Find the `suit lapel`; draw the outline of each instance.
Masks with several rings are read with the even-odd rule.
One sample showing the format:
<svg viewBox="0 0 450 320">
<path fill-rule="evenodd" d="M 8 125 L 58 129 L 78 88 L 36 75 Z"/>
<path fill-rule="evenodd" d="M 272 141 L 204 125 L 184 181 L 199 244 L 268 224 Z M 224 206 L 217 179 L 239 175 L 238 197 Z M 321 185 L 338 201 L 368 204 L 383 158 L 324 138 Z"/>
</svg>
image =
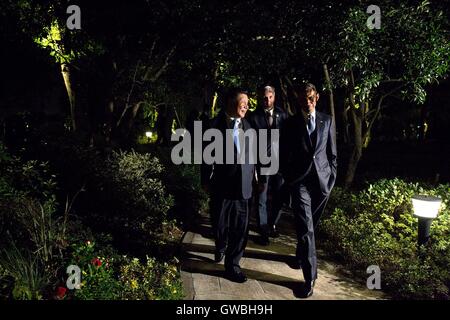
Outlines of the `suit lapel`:
<svg viewBox="0 0 450 320">
<path fill-rule="evenodd" d="M 275 106 L 273 114 L 274 120 L 274 127 L 275 129 L 279 129 L 279 120 L 278 120 L 280 116 L 279 113 L 279 112 Z"/>
<path fill-rule="evenodd" d="M 310 136 L 309 135 L 307 130 L 306 123 L 301 112 L 299 113 L 297 113 L 298 119 L 298 124 L 299 124 L 302 136 L 305 143 L 310 150 L 314 149 L 313 148 Z"/>
<path fill-rule="evenodd" d="M 227 157 L 226 156 L 226 142 L 225 144 L 227 133 L 227 129 L 234 129 L 230 126 L 232 125 L 228 123 L 226 114 L 224 113 L 226 112 L 221 112 L 217 117 L 217 128 L 222 134 L 224 138 L 223 151 L 224 157 Z M 234 146 L 235 152 L 237 152 L 236 150 L 236 146 Z M 223 158 L 225 163 L 225 159 L 227 158 Z"/>
<path fill-rule="evenodd" d="M 259 123 L 259 127 L 265 129 L 269 128 L 268 127 L 268 125 L 266 117 L 265 112 L 262 108 L 259 108 L 258 111 L 258 116 L 257 118 Z"/>
<path fill-rule="evenodd" d="M 324 127 L 324 123 L 322 115 L 320 112 L 316 112 L 316 143 L 315 148 L 316 150 L 319 145 L 320 141 L 322 138 Z"/>
<path fill-rule="evenodd" d="M 319 112 L 316 111 L 316 126 L 315 133 L 316 137 L 315 139 L 315 143 L 314 147 L 310 137 L 307 130 L 307 126 L 301 113 L 297 115 L 299 115 L 299 124 L 301 128 L 304 139 L 309 148 L 313 151 L 315 151 L 321 142 L 324 128 L 324 122 L 323 115 Z"/>
</svg>

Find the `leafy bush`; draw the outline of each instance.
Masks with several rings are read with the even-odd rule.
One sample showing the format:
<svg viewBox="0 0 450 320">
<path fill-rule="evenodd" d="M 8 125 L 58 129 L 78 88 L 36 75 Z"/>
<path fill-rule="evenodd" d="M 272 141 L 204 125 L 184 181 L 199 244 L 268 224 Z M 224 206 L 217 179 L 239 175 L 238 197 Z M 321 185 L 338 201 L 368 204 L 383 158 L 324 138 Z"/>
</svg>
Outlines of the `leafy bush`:
<svg viewBox="0 0 450 320">
<path fill-rule="evenodd" d="M 362 276 L 369 265 L 376 265 L 380 266 L 385 289 L 397 298 L 432 299 L 449 299 L 450 274 L 448 269 L 450 252 L 450 185 L 440 185 L 435 188 L 420 185 L 416 183 L 408 183 L 398 179 L 387 180 L 383 179 L 358 193 L 350 193 L 338 188 L 333 193 L 327 210 L 332 210 L 324 218 L 320 227 L 326 238 L 325 246 L 336 253 L 353 269 Z M 412 208 L 411 197 L 415 194 L 424 194 L 442 197 L 443 202 L 439 216 L 434 221 L 431 228 L 431 239 L 425 248 L 417 249 L 417 235 L 418 221 L 412 214 Z"/>
<path fill-rule="evenodd" d="M 121 294 L 121 286 L 119 282 L 116 278 L 113 266 L 116 258 L 104 255 L 102 251 L 96 252 L 94 242 L 88 241 L 80 245 L 74 245 L 73 250 L 72 259 L 70 264 L 77 265 L 81 270 L 81 289 L 74 290 L 74 295 L 75 299 L 88 300 L 110 300 L 119 299 Z"/>
<path fill-rule="evenodd" d="M 23 161 L 18 157 L 10 155 L 2 143 L 0 142 L 0 196 L 2 200 L 9 197 L 26 196 L 43 201 L 47 200 L 52 197 L 56 190 L 56 186 L 55 175 L 51 173 L 48 162 L 33 160 Z"/>
<path fill-rule="evenodd" d="M 180 299 L 182 292 L 177 266 L 178 262 L 173 257 L 182 234 L 168 213 L 174 202 L 173 197 L 167 192 L 165 179 L 167 172 L 157 157 L 132 151 L 128 152 L 113 152 L 108 155 L 74 144 L 60 146 L 67 152 L 53 158 L 49 153 L 51 161 L 25 160 L 10 155 L 0 142 L 0 239 L 3 249 L 0 253 L 0 298 L 8 299 Z M 82 286 L 80 290 L 69 291 L 65 286 L 67 276 L 65 268 L 71 264 L 78 265 L 82 271 Z M 147 253 L 155 256 L 142 263 L 135 256 L 144 257 Z M 51 173 L 50 164 L 59 171 L 56 176 Z M 119 250 L 131 254 L 130 258 L 118 254 Z M 59 205 L 58 200 L 66 201 L 65 208 Z M 65 191 L 73 195 L 71 201 Z M 103 236 L 103 231 L 113 236 Z M 134 287 L 137 280 L 139 291 Z"/>
<path fill-rule="evenodd" d="M 118 151 L 113 153 L 111 158 L 107 160 L 104 174 L 107 181 L 104 186 L 114 195 L 120 196 L 117 202 L 118 207 L 116 212 L 120 215 L 129 217 L 131 224 L 137 220 L 141 223 L 146 223 L 152 225 L 150 227 L 161 226 L 163 221 L 167 219 L 167 211 L 173 204 L 173 199 L 170 195 L 166 194 L 165 187 L 160 178 L 164 170 L 158 159 L 148 154 L 140 154 L 133 151 L 129 152 Z"/>
<path fill-rule="evenodd" d="M 90 300 L 94 299 L 99 300 L 114 300 L 118 299 L 131 300 L 182 299 L 182 288 L 178 270 L 175 263 L 159 262 L 154 258 L 146 256 L 146 263 L 141 263 L 138 258 L 131 258 L 127 256 L 119 256 L 115 250 L 111 247 L 105 247 L 98 249 L 95 242 L 88 241 L 74 246 L 70 263 L 79 266 L 81 270 L 81 288 L 73 291 L 69 296 L 75 299 Z"/>
<path fill-rule="evenodd" d="M 178 240 L 180 236 L 173 220 L 168 218 L 167 213 L 173 204 L 173 197 L 166 190 L 161 178 L 166 172 L 157 158 L 149 154 L 141 154 L 133 151 L 127 152 L 115 152 L 106 160 L 104 168 L 100 171 L 101 177 L 98 183 L 96 192 L 92 194 L 97 204 L 94 210 L 100 219 L 101 224 L 112 230 L 115 238 L 129 247 L 140 248 L 144 251 L 154 249 L 164 253 L 164 246 L 168 243 Z"/>
<path fill-rule="evenodd" d="M 67 190 L 74 194 L 76 190 L 83 186 L 84 193 L 80 194 L 73 206 L 74 213 L 82 218 L 84 223 L 90 226 L 94 231 L 111 233 L 118 248 L 124 250 L 135 249 L 135 253 L 143 256 L 151 250 L 160 251 L 165 254 L 165 245 L 173 241 L 178 241 L 181 235 L 175 224 L 172 217 L 168 216 L 169 209 L 174 205 L 174 198 L 168 193 L 165 179 L 168 173 L 157 157 L 147 153 L 140 153 L 133 151 L 119 151 L 103 152 L 83 146 L 71 140 L 66 143 L 53 144 L 49 146 L 49 154 L 54 155 L 53 164 L 58 170 L 59 183 L 62 189 Z"/>
<path fill-rule="evenodd" d="M 0 264 L 4 270 L 4 274 L 2 278 L 4 283 L 8 276 L 12 277 L 11 284 L 6 291 L 13 291 L 11 292 L 6 292 L 6 296 L 12 294 L 12 298 L 23 300 L 37 300 L 42 298 L 42 294 L 49 281 L 48 275 L 45 272 L 44 267 L 38 257 L 32 255 L 28 252 L 21 252 L 16 246 L 12 245 L 10 248 L 2 250 L 0 257 Z"/>
<path fill-rule="evenodd" d="M 56 189 L 55 176 L 50 173 L 48 163 L 33 160 L 25 161 L 10 155 L 0 143 L 0 241 L 4 244 L 1 254 L 0 264 L 5 272 L 5 276 L 13 277 L 12 295 L 16 298 L 23 299 L 38 299 L 42 297 L 42 290 L 56 275 L 54 271 L 55 265 L 59 264 L 62 258 L 62 252 L 66 245 L 66 218 L 57 215 L 57 205 L 56 198 L 54 193 Z"/>
<path fill-rule="evenodd" d="M 128 300 L 175 300 L 183 298 L 182 286 L 177 267 L 173 264 L 159 262 L 154 259 L 147 256 L 146 263 L 142 263 L 136 258 L 131 259 L 127 258 L 127 263 L 121 266 L 120 271 L 120 280 L 123 285 L 122 298 Z"/>
<path fill-rule="evenodd" d="M 201 212 L 207 211 L 208 207 L 208 196 L 203 190 L 201 186 L 200 175 L 200 166 L 191 164 L 191 165 L 186 164 L 176 165 L 173 164 L 170 157 L 170 150 L 160 149 L 158 155 L 164 165 L 167 169 L 167 174 L 162 177 L 169 193 L 173 195 L 175 203 L 169 212 L 171 216 L 176 218 L 187 229 L 191 223 L 195 220 L 196 216 Z"/>
</svg>

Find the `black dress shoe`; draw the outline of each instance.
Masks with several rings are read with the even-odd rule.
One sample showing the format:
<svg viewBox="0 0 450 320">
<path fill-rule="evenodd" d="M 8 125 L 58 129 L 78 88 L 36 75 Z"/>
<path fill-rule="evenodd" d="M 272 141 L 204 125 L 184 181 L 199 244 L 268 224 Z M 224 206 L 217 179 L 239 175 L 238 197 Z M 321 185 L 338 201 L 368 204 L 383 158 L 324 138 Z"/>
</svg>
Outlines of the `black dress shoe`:
<svg viewBox="0 0 450 320">
<path fill-rule="evenodd" d="M 300 298 L 307 298 L 312 296 L 315 283 L 315 280 L 311 280 L 313 281 L 306 281 L 304 285 L 299 291 L 300 292 L 296 293 L 296 296 Z"/>
<path fill-rule="evenodd" d="M 299 259 L 294 258 L 289 264 L 289 266 L 293 269 L 297 270 L 301 270 L 302 268 L 301 261 L 297 260 Z"/>
<path fill-rule="evenodd" d="M 225 276 L 228 280 L 239 283 L 243 283 L 247 281 L 247 278 L 245 274 L 241 271 L 226 271 L 225 274 Z"/>
<path fill-rule="evenodd" d="M 216 252 L 215 255 L 214 260 L 216 263 L 220 263 L 223 259 L 225 255 L 223 252 Z"/>
<path fill-rule="evenodd" d="M 266 235 L 261 235 L 260 240 L 259 238 L 259 243 L 264 246 L 266 246 L 270 245 L 270 241 L 268 236 Z"/>
</svg>

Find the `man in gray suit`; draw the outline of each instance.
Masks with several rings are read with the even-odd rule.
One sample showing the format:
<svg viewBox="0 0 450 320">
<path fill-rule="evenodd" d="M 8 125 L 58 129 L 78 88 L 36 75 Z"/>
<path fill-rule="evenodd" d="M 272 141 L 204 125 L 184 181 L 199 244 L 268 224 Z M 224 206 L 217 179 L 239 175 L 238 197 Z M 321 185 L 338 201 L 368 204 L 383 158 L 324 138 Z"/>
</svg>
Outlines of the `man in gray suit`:
<svg viewBox="0 0 450 320">
<path fill-rule="evenodd" d="M 281 192 L 283 180 L 279 172 L 271 175 L 261 175 L 260 172 L 262 165 L 257 166 L 259 182 L 259 193 L 257 197 L 257 215 L 259 227 L 259 231 L 261 235 L 261 245 L 270 245 L 269 236 L 277 237 L 278 234 L 276 226 L 280 218 L 280 210 L 282 205 Z M 267 146 L 267 154 L 271 156 L 272 143 L 270 137 L 272 129 L 281 129 L 288 116 L 286 112 L 280 108 L 275 103 L 275 88 L 272 86 L 264 86 L 259 90 L 260 102 L 256 110 L 247 116 L 251 126 L 259 133 L 262 128 L 268 133 Z M 272 200 L 268 202 L 269 194 Z M 271 202 L 271 207 L 267 205 Z"/>
<path fill-rule="evenodd" d="M 210 213 L 213 230 L 215 237 L 215 261 L 220 262 L 225 256 L 225 266 L 226 276 L 229 280 L 241 283 L 247 280 L 238 263 L 243 255 L 247 241 L 248 229 L 248 217 L 249 213 L 248 202 L 252 195 L 252 183 L 254 176 L 254 164 L 250 164 L 249 157 L 250 148 L 233 139 L 234 143 L 234 163 L 215 163 L 210 165 L 203 163 L 201 167 L 201 177 L 203 188 L 210 193 Z M 226 108 L 215 118 L 211 120 L 205 129 L 213 128 L 219 130 L 225 138 L 227 128 L 233 130 L 233 138 L 240 130 L 244 132 L 252 128 L 244 117 L 248 109 L 248 96 L 246 92 L 237 88 L 229 90 L 226 99 Z M 245 162 L 239 163 L 236 159 L 244 153 Z M 224 143 L 224 155 L 229 151 Z"/>
<path fill-rule="evenodd" d="M 283 177 L 290 188 L 292 199 L 292 207 L 295 215 L 297 236 L 296 265 L 303 270 L 305 285 L 297 294 L 301 297 L 307 298 L 312 295 L 315 281 L 317 277 L 317 262 L 314 231 L 327 202 L 330 193 L 334 185 L 336 178 L 337 160 L 335 123 L 329 115 L 316 111 L 316 105 L 320 95 L 313 84 L 308 83 L 296 88 L 299 109 L 295 115 L 288 119 L 280 134 L 280 168 Z"/>
</svg>

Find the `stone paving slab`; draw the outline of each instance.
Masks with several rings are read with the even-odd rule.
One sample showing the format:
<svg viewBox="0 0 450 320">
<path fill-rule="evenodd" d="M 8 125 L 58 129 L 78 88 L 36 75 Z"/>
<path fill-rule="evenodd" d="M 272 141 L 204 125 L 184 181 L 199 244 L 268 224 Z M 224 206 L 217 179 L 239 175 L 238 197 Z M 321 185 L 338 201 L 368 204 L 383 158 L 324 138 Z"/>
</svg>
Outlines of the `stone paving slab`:
<svg viewBox="0 0 450 320">
<path fill-rule="evenodd" d="M 287 230 L 278 238 L 272 241 L 269 246 L 262 246 L 255 242 L 257 235 L 253 230 L 249 234 L 249 239 L 244 256 L 241 261 L 241 268 L 249 279 L 245 284 L 234 283 L 224 278 L 224 270 L 223 261 L 218 264 L 214 262 L 214 242 L 211 237 L 209 225 L 206 218 L 195 231 L 186 232 L 182 245 L 183 254 L 182 265 L 182 279 L 185 292 L 185 299 L 190 300 L 297 300 L 292 291 L 302 284 L 303 278 L 301 270 L 295 270 L 289 267 L 288 260 L 294 256 L 296 239 L 291 230 Z M 382 292 L 369 290 L 362 284 L 354 281 L 340 272 L 341 267 L 333 262 L 324 260 L 319 253 L 318 270 L 319 277 L 316 283 L 314 295 L 307 300 L 361 300 L 386 299 Z"/>
</svg>

